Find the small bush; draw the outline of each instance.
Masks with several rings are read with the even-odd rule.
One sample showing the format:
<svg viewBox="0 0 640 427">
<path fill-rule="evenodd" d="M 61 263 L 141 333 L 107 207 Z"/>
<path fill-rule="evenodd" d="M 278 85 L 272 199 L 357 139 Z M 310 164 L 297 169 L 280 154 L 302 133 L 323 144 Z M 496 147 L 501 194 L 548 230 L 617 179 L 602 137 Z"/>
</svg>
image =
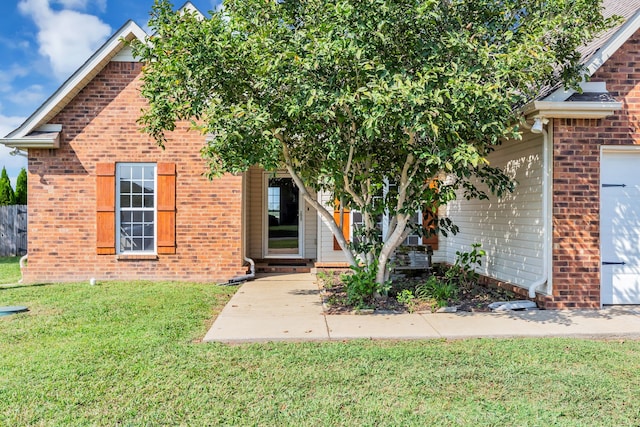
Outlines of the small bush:
<svg viewBox="0 0 640 427">
<path fill-rule="evenodd" d="M 415 297 L 412 291 L 408 289 L 404 289 L 399 293 L 397 294 L 396 299 L 399 303 L 404 304 L 410 312 L 413 312 L 415 308 Z"/>
<path fill-rule="evenodd" d="M 466 252 L 456 251 L 456 260 L 454 265 L 445 272 L 445 278 L 449 281 L 455 281 L 462 287 L 469 289 L 477 282 L 479 275 L 475 272 L 475 268 L 482 265 L 481 258 L 486 255 L 485 251 L 481 249 L 481 244 L 477 243 L 473 243 L 471 252 Z"/>
<path fill-rule="evenodd" d="M 423 300 L 434 299 L 438 307 L 446 306 L 448 301 L 457 297 L 458 293 L 458 288 L 453 281 L 443 280 L 433 274 L 427 280 L 427 281 L 416 286 L 416 297 Z"/>
<path fill-rule="evenodd" d="M 373 299 L 376 295 L 386 294 L 390 287 L 390 283 L 386 283 L 381 285 L 376 282 L 377 262 L 367 266 L 352 266 L 353 273 L 340 276 L 346 289 L 348 303 L 358 308 L 363 308 L 372 307 Z"/>
</svg>

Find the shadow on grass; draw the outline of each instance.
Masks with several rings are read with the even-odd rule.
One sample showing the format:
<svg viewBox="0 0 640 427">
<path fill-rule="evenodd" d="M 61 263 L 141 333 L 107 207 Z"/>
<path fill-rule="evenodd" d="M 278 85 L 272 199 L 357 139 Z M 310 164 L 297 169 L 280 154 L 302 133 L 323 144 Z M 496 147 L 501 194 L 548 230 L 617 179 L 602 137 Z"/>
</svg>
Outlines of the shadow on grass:
<svg viewBox="0 0 640 427">
<path fill-rule="evenodd" d="M 4 284 L 0 285 L 0 291 L 5 290 L 17 289 L 22 288 L 40 287 L 54 285 L 54 283 L 38 283 L 34 284 Z"/>
</svg>

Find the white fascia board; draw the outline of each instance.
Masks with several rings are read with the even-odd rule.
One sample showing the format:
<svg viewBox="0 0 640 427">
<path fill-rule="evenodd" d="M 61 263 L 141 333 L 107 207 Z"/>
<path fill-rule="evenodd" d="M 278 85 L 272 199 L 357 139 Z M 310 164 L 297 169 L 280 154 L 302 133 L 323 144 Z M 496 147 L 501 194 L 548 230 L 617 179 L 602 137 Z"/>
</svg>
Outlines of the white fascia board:
<svg viewBox="0 0 640 427">
<path fill-rule="evenodd" d="M 53 130 L 53 126 L 48 130 L 36 132 L 25 137 L 21 138 L 0 138 L 0 143 L 1 143 L 10 148 L 17 148 L 21 150 L 26 150 L 31 148 L 48 149 L 57 149 L 60 145 L 60 134 L 62 126 L 60 125 L 53 125 L 58 128 Z"/>
<path fill-rule="evenodd" d="M 60 133 L 56 133 L 49 137 L 29 137 L 14 139 L 0 138 L 0 143 L 1 143 L 10 148 L 17 148 L 21 150 L 34 149 L 57 149 L 60 145 Z"/>
<path fill-rule="evenodd" d="M 546 118 L 571 118 L 598 119 L 607 117 L 613 115 L 616 111 L 621 110 L 623 106 L 622 102 L 563 102 L 541 101 L 533 101 L 523 107 L 522 112 L 525 117 L 538 116 Z"/>
<path fill-rule="evenodd" d="M 59 148 L 60 142 L 60 134 L 62 130 L 62 124 L 47 124 L 40 127 L 33 133 L 21 138 L 0 138 L 0 142 L 6 146 L 12 148 L 17 148 L 23 150 L 31 148 L 39 148 L 54 149 Z"/>
<path fill-rule="evenodd" d="M 620 28 L 598 51 L 585 65 L 590 77 L 640 28 L 640 10 L 637 10 L 634 15 L 623 24 Z"/>
<path fill-rule="evenodd" d="M 543 101 L 556 102 L 560 102 L 564 101 L 577 92 L 571 88 L 566 90 L 562 87 L 561 87 L 546 97 Z M 579 85 L 583 92 L 607 93 L 606 82 L 591 82 L 583 81 L 579 83 Z"/>
<path fill-rule="evenodd" d="M 94 77 L 102 70 L 107 63 L 126 46 L 123 40 L 130 41 L 136 38 L 141 41 L 145 40 L 147 33 L 134 22 L 130 20 L 115 33 L 70 77 L 19 127 L 7 135 L 3 140 L 16 139 L 22 138 L 29 134 L 52 118 Z"/>
</svg>

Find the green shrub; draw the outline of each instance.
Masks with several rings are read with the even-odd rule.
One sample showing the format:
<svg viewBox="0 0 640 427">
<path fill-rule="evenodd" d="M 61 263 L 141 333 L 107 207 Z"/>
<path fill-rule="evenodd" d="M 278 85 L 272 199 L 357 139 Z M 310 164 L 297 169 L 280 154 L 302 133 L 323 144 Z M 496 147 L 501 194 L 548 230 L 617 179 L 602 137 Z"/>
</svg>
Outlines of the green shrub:
<svg viewBox="0 0 640 427">
<path fill-rule="evenodd" d="M 432 275 L 423 283 L 417 285 L 415 294 L 418 299 L 425 300 L 432 299 L 436 301 L 438 307 L 446 306 L 448 301 L 457 297 L 458 293 L 458 288 L 454 282 L 450 280 L 444 280 L 434 275 Z"/>
<path fill-rule="evenodd" d="M 15 204 L 15 195 L 12 187 L 5 167 L 3 167 L 0 176 L 0 205 L 11 205 Z"/>
<path fill-rule="evenodd" d="M 476 283 L 479 276 L 475 271 L 475 268 L 482 265 L 481 258 L 486 255 L 485 251 L 481 249 L 481 244 L 477 243 L 473 243 L 471 252 L 466 252 L 456 251 L 456 260 L 454 265 L 450 269 L 445 272 L 445 278 L 449 281 L 456 280 L 461 287 L 469 288 Z"/>
<path fill-rule="evenodd" d="M 352 266 L 353 273 L 349 274 L 345 274 L 341 277 L 346 289 L 348 303 L 358 308 L 363 308 L 370 307 L 373 302 L 373 298 L 377 295 L 386 294 L 390 287 L 389 281 L 381 285 L 376 283 L 377 261 L 368 266 Z"/>
<path fill-rule="evenodd" d="M 404 289 L 399 293 L 397 294 L 396 299 L 398 303 L 406 305 L 409 311 L 409 312 L 413 312 L 415 307 L 415 297 L 412 291 L 408 289 Z"/>
<path fill-rule="evenodd" d="M 22 168 L 17 178 L 15 192 L 15 203 L 19 205 L 27 205 L 27 173 L 25 169 L 26 168 Z"/>
</svg>

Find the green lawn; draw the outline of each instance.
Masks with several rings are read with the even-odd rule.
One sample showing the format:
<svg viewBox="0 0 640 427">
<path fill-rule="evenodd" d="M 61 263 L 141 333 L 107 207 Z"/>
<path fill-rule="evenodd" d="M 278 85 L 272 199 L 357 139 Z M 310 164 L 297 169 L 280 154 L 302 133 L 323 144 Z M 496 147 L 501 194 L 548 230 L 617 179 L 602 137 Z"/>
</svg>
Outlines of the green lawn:
<svg viewBox="0 0 640 427">
<path fill-rule="evenodd" d="M 5 284 L 16 283 L 21 279 L 21 274 L 19 265 L 19 261 L 20 257 L 0 257 L 0 284 Z"/>
<path fill-rule="evenodd" d="M 298 247 L 298 238 L 292 238 L 290 239 L 286 238 L 280 238 L 276 239 L 269 239 L 268 245 L 270 249 L 289 249 Z"/>
<path fill-rule="evenodd" d="M 322 425 L 453 425 L 476 426 L 637 425 L 640 418 L 640 343 L 635 341 L 600 341 L 545 339 L 386 342 L 374 341 L 272 344 L 232 346 L 197 342 L 235 288 L 199 284 L 138 282 L 134 283 L 68 284 L 0 288 L 0 305 L 27 305 L 31 312 L 0 318 L 0 426 L 44 425 L 295 425 L 317 426 Z"/>
</svg>

